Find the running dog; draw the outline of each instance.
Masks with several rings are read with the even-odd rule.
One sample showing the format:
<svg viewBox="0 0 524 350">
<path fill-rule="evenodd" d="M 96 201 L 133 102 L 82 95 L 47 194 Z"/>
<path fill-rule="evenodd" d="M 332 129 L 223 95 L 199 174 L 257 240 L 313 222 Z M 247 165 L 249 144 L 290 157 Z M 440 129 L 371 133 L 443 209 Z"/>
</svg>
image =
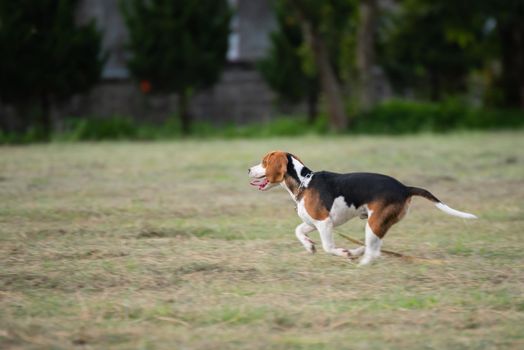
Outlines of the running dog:
<svg viewBox="0 0 524 350">
<path fill-rule="evenodd" d="M 251 184 L 263 192 L 280 184 L 289 192 L 296 204 L 298 216 L 304 221 L 295 230 L 295 234 L 307 251 L 312 253 L 316 252 L 314 243 L 307 235 L 315 229 L 319 231 L 323 249 L 328 253 L 340 256 L 357 257 L 363 255 L 358 265 L 365 265 L 379 257 L 383 238 L 391 226 L 401 220 L 406 215 L 412 196 L 421 196 L 433 202 L 437 208 L 448 214 L 467 219 L 474 219 L 475 215 L 453 209 L 443 203 L 427 190 L 421 188 L 406 186 L 390 176 L 372 173 L 354 173 L 340 174 L 324 171 L 314 172 L 307 168 L 300 159 L 292 154 L 281 151 L 273 151 L 264 156 L 261 163 L 250 168 L 247 173 L 252 180 Z M 337 248 L 334 243 L 333 228 L 346 222 L 356 216 L 367 220 L 365 231 L 365 246 L 354 249 Z"/>
</svg>

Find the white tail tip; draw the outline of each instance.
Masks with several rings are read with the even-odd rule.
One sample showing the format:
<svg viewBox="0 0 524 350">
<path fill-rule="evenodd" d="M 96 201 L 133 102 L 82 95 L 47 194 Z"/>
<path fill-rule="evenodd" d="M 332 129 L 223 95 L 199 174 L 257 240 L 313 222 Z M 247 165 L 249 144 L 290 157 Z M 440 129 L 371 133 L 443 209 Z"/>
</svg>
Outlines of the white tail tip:
<svg viewBox="0 0 524 350">
<path fill-rule="evenodd" d="M 459 211 L 452 208 L 440 202 L 435 204 L 436 207 L 441 210 L 450 215 L 451 215 L 467 219 L 477 219 L 477 216 L 474 215 L 469 213 Z"/>
</svg>

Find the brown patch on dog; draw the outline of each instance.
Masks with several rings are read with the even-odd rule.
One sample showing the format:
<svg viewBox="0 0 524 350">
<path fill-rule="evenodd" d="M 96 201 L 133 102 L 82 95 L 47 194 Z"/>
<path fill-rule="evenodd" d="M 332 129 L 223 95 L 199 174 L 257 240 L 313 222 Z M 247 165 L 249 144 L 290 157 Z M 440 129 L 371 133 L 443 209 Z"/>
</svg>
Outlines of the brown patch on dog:
<svg viewBox="0 0 524 350">
<path fill-rule="evenodd" d="M 287 187 L 295 196 L 297 200 L 300 200 L 302 197 L 302 193 L 299 193 L 298 189 L 299 189 L 300 184 L 292 177 L 288 175 L 286 175 L 284 180 Z M 302 192 L 304 191 L 299 191 Z"/>
<path fill-rule="evenodd" d="M 405 202 L 387 203 L 383 201 L 375 201 L 368 204 L 369 210 L 374 211 L 368 221 L 369 225 L 375 235 L 380 238 L 383 238 L 391 226 L 400 221 L 406 214 L 412 198 L 408 198 Z"/>
<path fill-rule="evenodd" d="M 325 220 L 329 216 L 329 212 L 325 206 L 324 206 L 320 200 L 320 195 L 318 191 L 314 189 L 310 188 L 305 190 L 303 195 L 304 201 L 304 205 L 307 212 L 313 219 L 318 220 Z"/>
<path fill-rule="evenodd" d="M 274 151 L 269 153 L 264 157 L 262 161 L 262 165 L 266 170 L 266 177 L 270 183 L 278 183 L 282 182 L 287 171 L 287 153 L 280 151 Z"/>
</svg>

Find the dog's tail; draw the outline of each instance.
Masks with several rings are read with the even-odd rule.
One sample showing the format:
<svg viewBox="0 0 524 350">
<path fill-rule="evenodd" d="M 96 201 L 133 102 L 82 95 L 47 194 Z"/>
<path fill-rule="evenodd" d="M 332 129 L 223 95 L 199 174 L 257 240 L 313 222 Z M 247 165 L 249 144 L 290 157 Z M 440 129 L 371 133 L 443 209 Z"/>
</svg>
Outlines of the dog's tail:
<svg viewBox="0 0 524 350">
<path fill-rule="evenodd" d="M 444 204 L 431 193 L 425 189 L 414 187 L 407 187 L 409 192 L 411 196 L 420 196 L 425 198 L 433 202 L 437 208 L 450 215 L 451 215 L 467 219 L 475 219 L 478 217 L 469 213 L 459 211 L 452 208 Z"/>
</svg>

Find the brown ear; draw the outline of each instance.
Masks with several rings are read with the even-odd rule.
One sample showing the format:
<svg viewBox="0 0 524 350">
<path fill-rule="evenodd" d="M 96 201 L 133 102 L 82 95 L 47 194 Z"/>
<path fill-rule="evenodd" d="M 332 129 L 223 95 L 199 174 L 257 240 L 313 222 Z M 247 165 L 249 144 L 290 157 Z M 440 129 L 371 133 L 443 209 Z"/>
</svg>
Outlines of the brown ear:
<svg viewBox="0 0 524 350">
<path fill-rule="evenodd" d="M 287 170 L 287 164 L 288 162 L 286 154 L 283 152 L 271 152 L 264 160 L 266 164 L 266 177 L 270 183 L 278 183 L 284 181 L 284 176 Z"/>
</svg>

